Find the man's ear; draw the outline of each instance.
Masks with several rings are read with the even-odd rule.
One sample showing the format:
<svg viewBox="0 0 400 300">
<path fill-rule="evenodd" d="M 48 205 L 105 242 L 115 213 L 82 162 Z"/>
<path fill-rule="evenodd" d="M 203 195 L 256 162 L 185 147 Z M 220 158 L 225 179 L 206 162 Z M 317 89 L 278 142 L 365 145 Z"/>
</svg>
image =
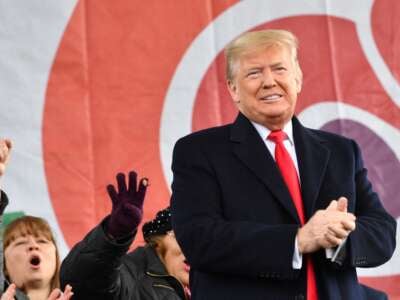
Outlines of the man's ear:
<svg viewBox="0 0 400 300">
<path fill-rule="evenodd" d="M 299 66 L 296 71 L 295 79 L 296 85 L 296 92 L 299 93 L 301 92 L 303 80 L 301 79 L 303 79 L 303 75 L 301 70 Z"/>
<path fill-rule="evenodd" d="M 239 103 L 240 101 L 238 93 L 238 89 L 235 83 L 231 80 L 227 80 L 227 87 L 232 99 L 234 103 Z"/>
<path fill-rule="evenodd" d="M 301 91 L 302 87 L 302 80 L 301 78 L 297 78 L 295 79 L 296 83 L 296 91 L 298 95 Z"/>
</svg>

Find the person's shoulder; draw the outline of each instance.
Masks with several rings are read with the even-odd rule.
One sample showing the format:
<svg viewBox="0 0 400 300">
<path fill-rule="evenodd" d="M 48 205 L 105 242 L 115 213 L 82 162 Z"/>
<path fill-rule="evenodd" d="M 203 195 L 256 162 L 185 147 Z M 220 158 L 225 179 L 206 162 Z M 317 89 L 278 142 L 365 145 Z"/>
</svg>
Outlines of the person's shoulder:
<svg viewBox="0 0 400 300">
<path fill-rule="evenodd" d="M 305 129 L 313 136 L 317 138 L 323 142 L 327 142 L 329 143 L 336 144 L 334 145 L 340 144 L 348 146 L 354 143 L 354 140 L 352 139 L 339 134 L 319 129 L 315 129 L 307 128 Z"/>
<path fill-rule="evenodd" d="M 130 252 L 125 255 L 124 258 L 125 260 L 138 261 L 142 263 L 146 262 L 145 261 L 146 252 L 145 251 L 145 247 L 141 246 L 139 246 Z"/>
<path fill-rule="evenodd" d="M 122 264 L 126 266 L 125 267 L 129 269 L 131 274 L 132 274 L 136 277 L 140 277 L 144 272 L 147 268 L 148 261 L 147 260 L 146 250 L 145 247 L 137 247 L 137 248 L 123 256 L 122 257 Z"/>
<path fill-rule="evenodd" d="M 226 124 L 228 125 L 217 126 L 208 128 L 193 132 L 183 137 L 182 139 L 203 139 L 214 138 L 218 138 L 227 134 L 229 134 L 229 130 L 231 126 L 231 124 Z"/>
<path fill-rule="evenodd" d="M 305 130 L 307 130 L 311 136 L 314 136 L 320 143 L 324 147 L 331 151 L 331 153 L 335 153 L 336 155 L 344 157 L 348 157 L 359 156 L 361 152 L 360 148 L 358 144 L 354 139 L 338 134 L 330 132 L 324 130 L 310 129 L 309 128 Z"/>
<path fill-rule="evenodd" d="M 205 143 L 210 144 L 216 142 L 220 142 L 229 139 L 230 131 L 232 124 L 228 124 L 226 125 L 218 126 L 204 129 L 197 131 L 191 133 L 179 139 L 176 144 L 191 144 L 196 145 Z"/>
</svg>

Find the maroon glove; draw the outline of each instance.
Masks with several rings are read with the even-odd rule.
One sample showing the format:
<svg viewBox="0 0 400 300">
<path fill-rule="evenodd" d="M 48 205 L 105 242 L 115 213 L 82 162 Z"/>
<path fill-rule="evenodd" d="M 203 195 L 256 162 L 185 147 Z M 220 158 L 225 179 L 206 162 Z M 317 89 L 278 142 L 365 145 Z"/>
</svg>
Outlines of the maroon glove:
<svg viewBox="0 0 400 300">
<path fill-rule="evenodd" d="M 143 203 L 145 196 L 148 183 L 148 178 L 141 178 L 138 188 L 137 185 L 137 176 L 136 172 L 132 171 L 129 174 L 129 184 L 127 189 L 124 173 L 118 173 L 116 177 L 118 188 L 118 193 L 112 184 L 107 186 L 107 190 L 112 202 L 112 209 L 106 230 L 108 234 L 115 238 L 123 237 L 133 233 L 136 230 L 142 219 L 143 213 Z"/>
</svg>

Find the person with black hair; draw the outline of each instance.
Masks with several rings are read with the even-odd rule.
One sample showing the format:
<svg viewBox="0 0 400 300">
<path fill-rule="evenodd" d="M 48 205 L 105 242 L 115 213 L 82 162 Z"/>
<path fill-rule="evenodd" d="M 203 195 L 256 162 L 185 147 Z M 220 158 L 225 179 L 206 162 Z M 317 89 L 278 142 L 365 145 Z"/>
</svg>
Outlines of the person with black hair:
<svg viewBox="0 0 400 300">
<path fill-rule="evenodd" d="M 102 222 L 86 235 L 84 239 L 74 246 L 63 262 L 61 268 L 61 287 L 69 284 L 74 286 L 74 299 L 118 299 L 122 300 L 159 299 L 177 300 L 190 298 L 187 287 L 189 283 L 189 267 L 175 238 L 171 225 L 171 215 L 169 207 L 158 212 L 153 220 L 144 224 L 142 228 L 146 245 L 128 253 L 127 252 L 134 239 L 143 214 L 143 203 L 148 183 L 146 178 L 141 179 L 137 188 L 137 176 L 136 172 L 129 172 L 129 184 L 127 188 L 124 174 L 120 173 L 116 176 L 118 187 L 118 192 L 112 184 L 107 187 L 108 193 L 112 202 L 112 212 Z"/>
</svg>

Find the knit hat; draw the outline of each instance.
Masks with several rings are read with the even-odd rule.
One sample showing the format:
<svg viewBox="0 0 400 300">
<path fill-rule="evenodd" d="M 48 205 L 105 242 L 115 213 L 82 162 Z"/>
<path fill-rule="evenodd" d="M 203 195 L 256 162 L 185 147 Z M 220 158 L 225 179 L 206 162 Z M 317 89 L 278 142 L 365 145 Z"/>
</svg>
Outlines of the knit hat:
<svg viewBox="0 0 400 300">
<path fill-rule="evenodd" d="M 163 235 L 172 230 L 171 219 L 171 215 L 169 207 L 166 208 L 157 212 L 156 217 L 152 220 L 150 221 L 145 223 L 142 227 L 143 236 L 146 242 L 148 242 L 148 238 L 155 235 Z"/>
</svg>

